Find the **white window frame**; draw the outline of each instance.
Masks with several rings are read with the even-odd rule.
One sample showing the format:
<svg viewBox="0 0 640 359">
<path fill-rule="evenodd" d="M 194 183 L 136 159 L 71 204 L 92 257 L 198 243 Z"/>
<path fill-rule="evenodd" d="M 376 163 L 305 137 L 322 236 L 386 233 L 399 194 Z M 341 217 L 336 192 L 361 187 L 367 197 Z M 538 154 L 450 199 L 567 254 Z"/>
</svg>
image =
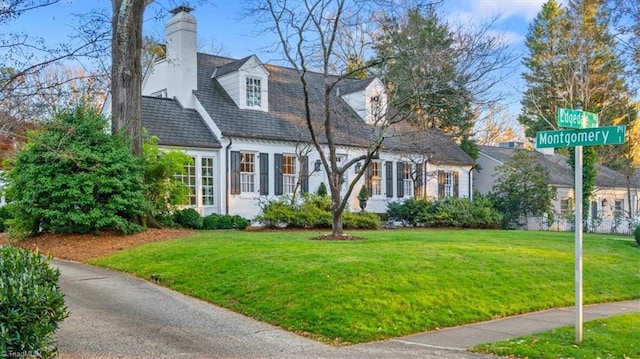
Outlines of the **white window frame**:
<svg viewBox="0 0 640 359">
<path fill-rule="evenodd" d="M 408 163 L 405 163 L 403 167 L 403 174 L 402 172 L 403 180 L 403 191 L 405 197 L 413 197 L 414 195 L 413 190 L 414 192 L 414 182 L 412 174 L 413 169 L 413 165 Z"/>
<path fill-rule="evenodd" d="M 382 190 L 382 184 L 383 180 L 382 173 L 382 161 L 371 161 L 371 175 L 370 179 L 371 185 L 371 192 L 370 196 L 378 196 L 378 197 L 383 195 Z"/>
<path fill-rule="evenodd" d="M 174 177 L 186 184 L 189 190 L 189 198 L 187 206 L 192 207 L 213 207 L 218 206 L 216 192 L 216 157 L 205 154 L 188 154 L 192 158 L 193 164 L 185 165 L 186 173 L 178 173 Z"/>
<path fill-rule="evenodd" d="M 283 194 L 292 194 L 296 188 L 298 172 L 297 157 L 294 155 L 287 154 L 283 154 L 282 159 L 282 166 Z"/>
<path fill-rule="evenodd" d="M 452 171 L 447 171 L 445 172 L 444 173 L 444 196 L 445 198 L 449 197 L 453 197 L 454 193 L 454 172 Z"/>
<path fill-rule="evenodd" d="M 253 77 L 246 77 L 246 90 L 245 88 L 246 96 L 246 107 L 260 108 L 262 107 L 261 84 L 261 79 Z"/>
<path fill-rule="evenodd" d="M 245 194 L 250 193 L 256 193 L 256 161 L 257 155 L 253 152 L 241 152 L 240 165 L 240 183 L 241 193 Z"/>
<path fill-rule="evenodd" d="M 197 175 L 196 162 L 196 158 L 191 155 L 192 163 L 185 165 L 185 169 L 183 173 L 179 173 L 174 176 L 182 182 L 187 186 L 189 190 L 188 201 L 188 205 L 193 206 L 197 205 L 196 189 Z"/>
<path fill-rule="evenodd" d="M 560 199 L 560 213 L 563 215 L 569 215 L 571 212 L 571 198 L 567 197 L 565 197 Z"/>
<path fill-rule="evenodd" d="M 215 206 L 215 175 L 214 177 L 215 169 L 214 165 L 215 161 L 214 157 L 204 156 L 200 156 L 200 172 L 201 170 L 200 182 L 202 206 Z"/>
</svg>

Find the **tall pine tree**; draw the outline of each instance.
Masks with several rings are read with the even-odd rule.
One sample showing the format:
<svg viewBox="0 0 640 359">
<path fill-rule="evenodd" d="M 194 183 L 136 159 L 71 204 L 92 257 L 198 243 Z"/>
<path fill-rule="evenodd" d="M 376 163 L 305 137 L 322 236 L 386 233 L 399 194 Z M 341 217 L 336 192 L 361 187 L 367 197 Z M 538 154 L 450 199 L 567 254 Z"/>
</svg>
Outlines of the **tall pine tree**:
<svg viewBox="0 0 640 359">
<path fill-rule="evenodd" d="M 570 0 L 565 10 L 556 0 L 549 0 L 543 7 L 530 28 L 526 44 L 531 54 L 524 60 L 528 70 L 522 75 L 528 85 L 522 101 L 523 111 L 518 120 L 525 126 L 527 137 L 534 137 L 537 131 L 555 128 L 557 121 L 555 113 L 557 108 L 572 108 L 579 105 L 586 111 L 599 114 L 601 125 L 628 124 L 636 118 L 630 102 L 630 95 L 623 74 L 624 67 L 615 53 L 616 44 L 609 31 L 610 16 L 605 7 L 606 0 Z M 594 167 L 596 159 L 611 164 L 613 159 L 619 157 L 624 147 L 601 146 L 597 148 L 585 148 L 583 189 L 585 210 L 587 208 L 595 185 L 596 172 Z"/>
</svg>

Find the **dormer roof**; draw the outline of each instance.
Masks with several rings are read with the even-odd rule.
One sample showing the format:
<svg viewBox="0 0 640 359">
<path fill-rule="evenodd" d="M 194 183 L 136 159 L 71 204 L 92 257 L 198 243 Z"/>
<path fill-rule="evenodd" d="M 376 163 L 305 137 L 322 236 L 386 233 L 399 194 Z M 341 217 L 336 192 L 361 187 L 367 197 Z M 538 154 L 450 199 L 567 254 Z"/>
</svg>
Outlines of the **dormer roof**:
<svg viewBox="0 0 640 359">
<path fill-rule="evenodd" d="M 226 64 L 215 68 L 212 75 L 212 78 L 216 78 L 231 73 L 238 71 L 246 64 L 252 59 L 253 59 L 262 66 L 265 71 L 264 66 L 259 60 L 256 55 L 251 55 L 246 57 Z M 268 70 L 267 73 L 268 75 Z"/>
</svg>

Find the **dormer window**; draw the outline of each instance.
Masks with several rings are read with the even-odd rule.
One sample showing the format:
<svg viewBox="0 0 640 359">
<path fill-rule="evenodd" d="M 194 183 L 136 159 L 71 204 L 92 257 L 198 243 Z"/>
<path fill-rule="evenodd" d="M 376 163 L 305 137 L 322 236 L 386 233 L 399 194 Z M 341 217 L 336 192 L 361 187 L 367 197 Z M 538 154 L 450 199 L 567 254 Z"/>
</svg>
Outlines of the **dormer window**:
<svg viewBox="0 0 640 359">
<path fill-rule="evenodd" d="M 260 79 L 252 78 L 247 77 L 246 80 L 246 107 L 256 107 L 261 108 L 261 83 Z"/>
</svg>

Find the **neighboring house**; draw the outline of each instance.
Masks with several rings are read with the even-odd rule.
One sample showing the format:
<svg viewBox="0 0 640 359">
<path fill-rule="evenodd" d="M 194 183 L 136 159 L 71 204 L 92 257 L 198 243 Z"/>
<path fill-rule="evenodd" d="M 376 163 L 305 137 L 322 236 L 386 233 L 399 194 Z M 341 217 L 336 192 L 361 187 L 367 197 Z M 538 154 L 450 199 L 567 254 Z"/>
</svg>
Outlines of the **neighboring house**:
<svg viewBox="0 0 640 359">
<path fill-rule="evenodd" d="M 250 218 L 258 214 L 260 201 L 297 192 L 316 192 L 321 182 L 328 183 L 327 176 L 311 143 L 305 121 L 304 98 L 298 72 L 294 69 L 264 64 L 254 55 L 236 59 L 196 53 L 196 21 L 187 7 L 178 7 L 167 24 L 166 58 L 156 61 L 143 80 L 142 122 L 148 133 L 159 137 L 159 145 L 164 148 L 181 149 L 193 157 L 194 163 L 182 178 L 191 190 L 190 204 L 204 215 L 212 213 L 237 214 Z M 407 125 L 397 124 L 390 127 L 377 159 L 373 161 L 351 195 L 350 210 L 359 211 L 357 194 L 362 184 L 366 183 L 370 194 L 367 211 L 386 212 L 386 203 L 416 195 L 434 197 L 456 196 L 470 198 L 473 161 L 448 136 L 437 130 L 418 130 Z M 385 86 L 378 78 L 364 80 L 352 79 L 340 83 L 332 97 L 331 112 L 335 119 L 338 160 L 342 163 L 365 153 L 376 133 L 374 109 L 386 106 Z M 308 73 L 311 103 L 310 111 L 318 126 L 322 123 L 323 109 L 322 100 L 325 78 L 320 74 Z M 357 162 L 345 175 L 344 191 L 356 175 L 356 169 L 363 165 Z"/>
<path fill-rule="evenodd" d="M 620 173 L 602 165 L 596 165 L 597 173 L 594 193 L 590 206 L 583 209 L 588 215 L 588 230 L 593 232 L 610 233 L 629 233 L 629 220 L 633 225 L 637 221 L 640 186 L 638 180 L 632 178 L 630 182 Z M 557 188 L 556 198 L 553 203 L 556 220 L 552 223 L 546 223 L 542 218 L 528 218 L 528 229 L 573 230 L 574 190 L 574 173 L 565 156 L 555 154 L 551 148 L 542 152 L 536 152 L 540 163 L 549 171 L 551 178 L 551 185 Z M 492 190 L 497 168 L 510 160 L 516 150 L 521 149 L 520 144 L 511 142 L 498 147 L 490 146 L 480 146 L 480 155 L 477 162 L 481 170 L 474 170 L 474 188 L 485 195 Z"/>
</svg>

